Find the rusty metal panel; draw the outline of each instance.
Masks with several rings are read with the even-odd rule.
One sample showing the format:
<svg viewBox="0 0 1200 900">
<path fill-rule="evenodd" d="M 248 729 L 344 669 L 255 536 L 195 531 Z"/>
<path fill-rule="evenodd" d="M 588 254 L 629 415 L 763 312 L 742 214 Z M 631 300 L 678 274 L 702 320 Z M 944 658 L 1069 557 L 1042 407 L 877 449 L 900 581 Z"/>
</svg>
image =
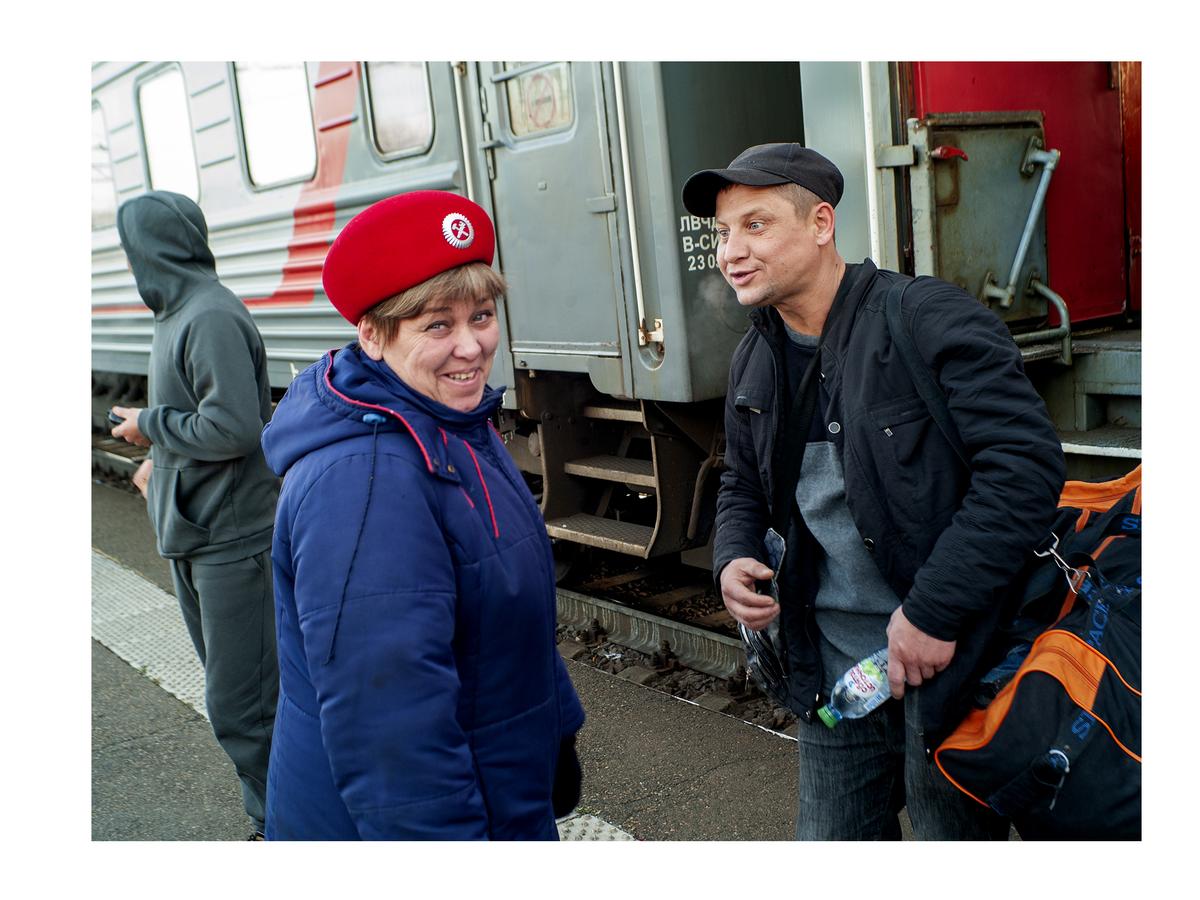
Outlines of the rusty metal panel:
<svg viewBox="0 0 1200 900">
<path fill-rule="evenodd" d="M 978 113 L 969 115 L 928 116 L 930 148 L 962 151 L 963 156 L 949 155 L 933 162 L 934 230 L 939 276 L 982 299 L 988 279 L 1002 287 L 1007 283 L 1039 182 L 1040 168 L 1026 175 L 1021 168 L 1031 139 L 1043 138 L 1040 114 Z M 1045 316 L 1046 301 L 1028 295 L 1024 289 L 1032 276 L 1048 281 L 1045 218 L 1039 215 L 1035 232 L 1018 279 L 1015 303 L 1007 310 L 995 310 L 1010 322 Z"/>
</svg>

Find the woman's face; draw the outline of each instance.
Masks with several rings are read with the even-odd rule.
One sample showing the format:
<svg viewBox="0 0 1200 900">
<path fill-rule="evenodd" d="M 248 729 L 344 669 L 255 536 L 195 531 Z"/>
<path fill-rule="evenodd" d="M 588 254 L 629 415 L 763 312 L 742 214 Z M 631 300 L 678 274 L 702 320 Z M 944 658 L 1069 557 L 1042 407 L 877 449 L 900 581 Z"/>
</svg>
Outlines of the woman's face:
<svg viewBox="0 0 1200 900">
<path fill-rule="evenodd" d="M 443 302 L 433 301 L 417 317 L 401 320 L 397 334 L 385 346 L 377 342 L 372 327 L 361 322 L 359 328 L 360 345 L 371 359 L 382 359 L 409 387 L 455 410 L 470 411 L 479 404 L 491 370 L 499 339 L 495 299 L 459 299 Z"/>
</svg>

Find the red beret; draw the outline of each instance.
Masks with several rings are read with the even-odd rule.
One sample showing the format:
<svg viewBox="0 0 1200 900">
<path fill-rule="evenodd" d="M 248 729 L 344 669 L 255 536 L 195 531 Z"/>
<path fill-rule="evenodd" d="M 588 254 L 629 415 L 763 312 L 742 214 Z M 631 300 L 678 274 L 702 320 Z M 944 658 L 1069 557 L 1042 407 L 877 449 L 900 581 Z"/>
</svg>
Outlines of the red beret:
<svg viewBox="0 0 1200 900">
<path fill-rule="evenodd" d="M 495 236 L 493 224 L 484 209 L 464 196 L 442 191 L 416 191 L 380 200 L 358 214 L 346 224 L 328 251 L 323 268 L 322 281 L 326 295 L 341 315 L 354 325 L 373 306 L 444 271 L 475 261 L 490 265 L 494 255 Z"/>
</svg>

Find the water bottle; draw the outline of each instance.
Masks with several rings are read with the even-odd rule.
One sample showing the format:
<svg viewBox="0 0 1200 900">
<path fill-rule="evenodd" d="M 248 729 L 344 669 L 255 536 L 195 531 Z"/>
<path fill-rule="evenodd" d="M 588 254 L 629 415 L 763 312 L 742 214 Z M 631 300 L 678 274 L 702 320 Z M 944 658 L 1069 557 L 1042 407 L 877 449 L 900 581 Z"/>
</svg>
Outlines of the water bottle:
<svg viewBox="0 0 1200 900">
<path fill-rule="evenodd" d="M 888 652 L 885 646 L 849 669 L 834 685 L 830 701 L 818 710 L 819 717 L 829 728 L 833 728 L 843 719 L 863 718 L 890 697 L 891 693 L 887 678 Z"/>
</svg>

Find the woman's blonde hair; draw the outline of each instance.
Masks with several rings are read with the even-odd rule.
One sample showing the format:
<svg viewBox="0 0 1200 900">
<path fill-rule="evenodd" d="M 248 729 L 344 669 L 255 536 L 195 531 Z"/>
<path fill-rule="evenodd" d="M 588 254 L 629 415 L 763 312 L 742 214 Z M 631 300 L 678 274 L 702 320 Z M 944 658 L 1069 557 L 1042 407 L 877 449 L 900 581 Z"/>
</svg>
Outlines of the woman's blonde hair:
<svg viewBox="0 0 1200 900">
<path fill-rule="evenodd" d="M 363 314 L 362 320 L 373 327 L 382 343 L 389 343 L 395 336 L 402 320 L 420 316 L 430 301 L 450 299 L 497 299 L 506 291 L 506 280 L 490 266 L 478 261 L 444 271 L 423 282 L 377 304 Z"/>
</svg>

